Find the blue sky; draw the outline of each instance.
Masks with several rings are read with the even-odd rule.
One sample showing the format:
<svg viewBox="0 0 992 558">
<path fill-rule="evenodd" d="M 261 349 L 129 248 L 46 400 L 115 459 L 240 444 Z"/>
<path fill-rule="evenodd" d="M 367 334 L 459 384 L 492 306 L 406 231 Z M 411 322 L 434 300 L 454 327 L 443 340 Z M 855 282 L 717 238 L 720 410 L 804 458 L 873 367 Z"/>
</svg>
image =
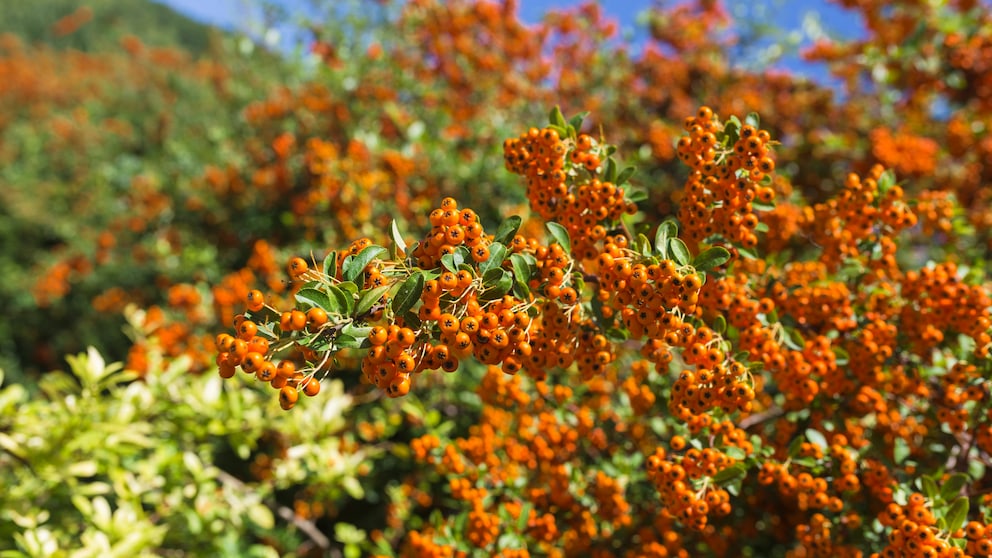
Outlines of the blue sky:
<svg viewBox="0 0 992 558">
<path fill-rule="evenodd" d="M 725 0 L 725 5 L 734 17 L 769 23 L 782 30 L 777 42 L 788 45 L 791 40 L 805 45 L 822 31 L 832 36 L 857 36 L 864 31 L 859 18 L 824 0 Z M 250 6 L 253 0 L 157 0 L 201 21 L 223 27 L 247 29 L 251 22 Z M 622 28 L 636 35 L 639 30 L 643 35 L 644 29 L 636 25 L 637 16 L 652 4 L 652 0 L 600 0 L 605 12 L 619 21 Z M 573 6 L 579 3 L 573 0 L 520 0 L 520 16 L 526 21 L 537 21 L 547 9 Z M 820 80 L 827 78 L 824 67 L 807 65 L 794 57 L 785 57 L 779 65 L 791 71 Z M 289 13 L 305 8 L 306 0 L 281 0 Z M 772 44 L 764 44 L 763 48 L 777 48 Z"/>
</svg>

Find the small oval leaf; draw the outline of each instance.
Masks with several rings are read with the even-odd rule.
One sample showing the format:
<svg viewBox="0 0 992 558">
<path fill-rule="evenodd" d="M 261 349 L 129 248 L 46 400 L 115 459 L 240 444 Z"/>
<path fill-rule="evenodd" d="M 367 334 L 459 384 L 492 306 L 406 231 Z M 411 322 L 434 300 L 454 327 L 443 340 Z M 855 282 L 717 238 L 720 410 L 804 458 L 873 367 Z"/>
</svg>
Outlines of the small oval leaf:
<svg viewBox="0 0 992 558">
<path fill-rule="evenodd" d="M 673 260 L 680 266 L 687 266 L 691 261 L 691 255 L 688 248 L 682 240 L 678 238 L 669 238 L 668 243 L 668 250 Z"/>
<path fill-rule="evenodd" d="M 560 224 L 552 221 L 546 223 L 546 227 L 556 243 L 557 243 L 569 254 L 571 253 L 570 238 L 566 228 Z"/>
<path fill-rule="evenodd" d="M 420 298 L 424 288 L 425 282 L 423 274 L 419 272 L 416 272 L 411 275 L 400 285 L 399 289 L 391 301 L 391 308 L 395 315 L 401 315 L 412 308 Z"/>
<path fill-rule="evenodd" d="M 494 236 L 494 242 L 498 242 L 504 244 L 509 244 L 512 239 L 519 229 L 522 223 L 522 217 L 515 215 L 509 217 L 500 224 Z"/>
</svg>

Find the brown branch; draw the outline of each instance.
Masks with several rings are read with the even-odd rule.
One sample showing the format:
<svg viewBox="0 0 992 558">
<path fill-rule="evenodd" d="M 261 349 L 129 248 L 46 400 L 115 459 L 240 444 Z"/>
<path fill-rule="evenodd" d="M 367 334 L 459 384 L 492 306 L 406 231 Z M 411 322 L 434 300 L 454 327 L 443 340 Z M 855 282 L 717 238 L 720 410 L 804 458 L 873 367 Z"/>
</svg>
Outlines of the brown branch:
<svg viewBox="0 0 992 558">
<path fill-rule="evenodd" d="M 270 507 L 274 508 L 279 517 L 295 526 L 309 538 L 311 542 L 326 552 L 330 548 L 331 543 L 327 536 L 320 531 L 313 522 L 299 517 L 294 511 L 287 507 L 276 503 L 267 503 Z M 223 483 L 240 490 L 248 490 L 249 487 L 239 479 L 224 470 L 218 469 L 218 477 Z"/>
<path fill-rule="evenodd" d="M 738 426 L 740 429 L 745 430 L 758 425 L 767 421 L 772 420 L 784 415 L 785 411 L 780 407 L 776 406 L 759 413 L 743 418 Z"/>
</svg>

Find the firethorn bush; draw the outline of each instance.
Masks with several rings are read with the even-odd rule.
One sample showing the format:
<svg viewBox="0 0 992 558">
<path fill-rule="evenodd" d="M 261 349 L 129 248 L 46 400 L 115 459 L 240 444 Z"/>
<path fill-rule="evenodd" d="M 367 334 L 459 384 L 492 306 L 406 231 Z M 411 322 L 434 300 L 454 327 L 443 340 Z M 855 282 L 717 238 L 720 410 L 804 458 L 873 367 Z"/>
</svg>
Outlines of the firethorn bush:
<svg viewBox="0 0 992 558">
<path fill-rule="evenodd" d="M 338 359 L 360 360 L 360 380 L 395 398 L 420 389 L 438 369 L 455 374 L 468 359 L 487 367 L 477 389 L 483 412 L 467 436 L 444 440 L 429 431 L 410 444 L 416 460 L 447 482 L 436 496 L 445 503 L 432 520 L 404 535 L 401 551 L 409 555 L 530 554 L 662 556 L 767 549 L 791 540 L 789 555 L 914 556 L 987 555 L 992 527 L 986 526 L 985 465 L 992 416 L 986 379 L 992 371 L 992 302 L 985 273 L 950 262 L 900 263 L 898 250 L 919 220 L 892 171 L 875 166 L 864 175 L 849 173 L 836 197 L 802 208 L 791 231 L 777 232 L 784 243 L 806 242 L 802 257 L 780 262 L 764 255 L 758 237 L 771 231 L 763 217 L 776 209 L 776 142 L 755 115 L 721 118 L 705 105 L 686 118 L 675 151 L 690 170 L 679 199 L 678 217 L 655 224 L 638 218 L 643 193 L 628 186 L 634 167 L 620 169 L 615 146 L 581 132 L 582 116 L 567 121 L 556 107 L 547 126 L 530 128 L 502 143 L 505 168 L 522 178 L 534 218 L 544 222 L 545 235 L 522 234 L 523 218 L 510 217 L 488 234 L 475 213 L 448 196 L 429 212 L 430 229 L 409 245 L 393 221 L 388 249 L 364 237 L 339 250 L 290 259 L 287 307 L 270 306 L 264 292 L 249 292 L 232 331 L 216 338 L 218 373 L 228 379 L 242 371 L 277 390 L 280 406 L 288 411 L 304 396 L 318 396 L 321 379 L 349 373 Z"/>
<path fill-rule="evenodd" d="M 171 32 L 105 31 L 109 0 L 86 6 L 51 0 L 59 19 L 45 21 L 25 3 L 9 16 L 36 35 L 0 37 L 0 267 L 0 367 L 0 483 L 0 555 L 210 554 L 240 556 L 991 556 L 992 282 L 988 277 L 992 13 L 983 2 L 837 2 L 866 24 L 857 40 L 821 38 L 799 54 L 828 68 L 834 83 L 821 86 L 747 57 L 761 30 L 731 17 L 725 3 L 705 0 L 655 6 L 644 14 L 648 37 L 635 49 L 600 5 L 590 2 L 524 23 L 513 0 L 316 2 L 301 58 L 282 61 L 245 37 L 215 34 L 192 50 L 158 43 Z M 66 353 L 70 372 L 49 372 Z"/>
</svg>

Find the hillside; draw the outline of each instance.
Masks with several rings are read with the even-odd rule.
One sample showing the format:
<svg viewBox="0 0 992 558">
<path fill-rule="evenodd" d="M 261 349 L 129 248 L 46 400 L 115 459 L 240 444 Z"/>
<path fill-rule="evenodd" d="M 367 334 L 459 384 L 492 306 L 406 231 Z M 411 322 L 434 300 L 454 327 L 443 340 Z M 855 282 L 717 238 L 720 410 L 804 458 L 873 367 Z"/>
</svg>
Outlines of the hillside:
<svg viewBox="0 0 992 558">
<path fill-rule="evenodd" d="M 157 46 L 180 45 L 195 56 L 205 52 L 210 44 L 211 27 L 192 20 L 169 7 L 149 0 L 92 0 L 82 3 L 77 0 L 36 0 L 29 2 L 5 2 L 0 9 L 0 33 L 14 33 L 29 43 L 44 43 L 59 48 L 70 48 L 88 51 L 101 50 L 117 43 L 122 36 L 130 34 L 137 35 L 148 45 Z"/>
</svg>

